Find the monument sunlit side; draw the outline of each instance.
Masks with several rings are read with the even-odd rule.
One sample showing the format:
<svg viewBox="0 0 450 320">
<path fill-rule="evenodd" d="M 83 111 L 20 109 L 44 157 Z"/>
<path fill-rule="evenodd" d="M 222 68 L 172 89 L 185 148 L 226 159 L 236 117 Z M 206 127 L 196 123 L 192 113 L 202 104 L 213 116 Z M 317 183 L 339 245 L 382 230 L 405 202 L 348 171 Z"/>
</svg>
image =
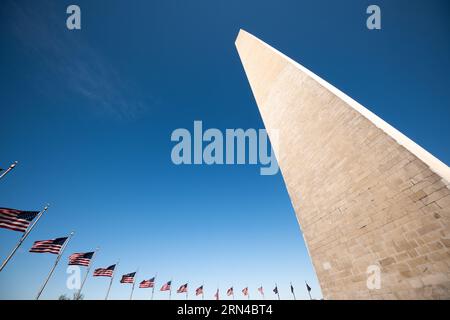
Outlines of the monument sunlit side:
<svg viewBox="0 0 450 320">
<path fill-rule="evenodd" d="M 276 130 L 278 143 L 273 147 L 325 299 L 450 299 L 450 168 L 361 105 L 310 71 L 245 31 L 241 30 L 236 41 L 236 46 L 264 123 L 269 135 Z"/>
</svg>

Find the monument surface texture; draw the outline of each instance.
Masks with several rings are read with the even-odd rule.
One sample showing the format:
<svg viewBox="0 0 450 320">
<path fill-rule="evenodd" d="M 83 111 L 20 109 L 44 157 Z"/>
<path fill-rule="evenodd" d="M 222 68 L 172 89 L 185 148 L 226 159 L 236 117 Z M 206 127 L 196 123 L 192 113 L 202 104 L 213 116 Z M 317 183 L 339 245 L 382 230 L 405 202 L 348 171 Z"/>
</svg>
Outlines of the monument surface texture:
<svg viewBox="0 0 450 320">
<path fill-rule="evenodd" d="M 275 152 L 325 299 L 450 299 L 450 168 L 364 107 L 310 71 L 245 31 L 241 30 L 236 41 L 237 49 L 266 128 L 272 141 Z M 373 281 L 373 268 L 380 271 L 381 280 L 379 290 Z M 279 136 L 275 140 L 274 131 Z"/>
</svg>

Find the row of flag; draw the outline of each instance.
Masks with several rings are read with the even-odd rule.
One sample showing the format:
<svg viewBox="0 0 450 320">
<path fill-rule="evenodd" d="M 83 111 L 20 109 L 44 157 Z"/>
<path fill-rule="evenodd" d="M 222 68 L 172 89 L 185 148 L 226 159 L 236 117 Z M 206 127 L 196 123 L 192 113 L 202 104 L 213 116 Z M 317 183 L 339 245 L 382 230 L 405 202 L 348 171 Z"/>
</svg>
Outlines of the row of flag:
<svg viewBox="0 0 450 320">
<path fill-rule="evenodd" d="M 114 272 L 116 265 L 112 265 L 106 268 L 99 268 L 95 270 L 93 276 L 100 276 L 113 277 Z M 152 300 L 154 292 L 156 275 L 148 280 L 142 280 L 139 284 L 139 288 L 152 288 Z M 134 285 L 137 272 L 134 272 L 122 275 L 120 283 L 125 284 L 130 283 Z M 160 291 L 169 291 L 169 299 L 172 289 L 172 279 L 161 286 Z M 185 283 L 178 288 L 176 292 L 179 293 L 186 293 L 186 300 L 188 296 L 188 283 Z M 201 295 L 204 299 L 204 284 L 195 289 L 195 296 L 199 296 Z M 242 294 L 250 299 L 249 287 L 245 287 L 245 288 L 241 290 Z M 230 287 L 226 292 L 226 296 L 232 296 L 234 300 L 234 287 Z M 264 290 L 263 286 L 259 286 L 257 290 L 263 298 L 265 297 Z M 278 286 L 276 283 L 272 292 L 277 295 L 279 300 L 279 293 Z M 214 295 L 214 299 L 219 300 L 219 290 L 218 288 Z M 310 286 L 305 282 L 307 291 L 310 295 L 311 290 Z M 295 294 L 293 286 L 291 282 L 290 289 L 295 299 Z"/>
<path fill-rule="evenodd" d="M 8 208 L 0 208 L 0 227 L 21 232 L 25 232 L 33 219 L 39 214 L 39 211 L 25 211 Z M 70 237 L 70 236 L 46 240 L 40 240 L 34 242 L 29 252 L 36 253 L 48 253 L 58 255 L 58 260 L 62 252 Z M 90 268 L 91 264 L 95 255 L 96 251 L 91 251 L 82 253 L 74 253 L 70 255 L 68 265 L 84 266 Z M 94 270 L 93 277 L 110 277 L 112 282 L 117 264 L 113 264 L 105 268 L 98 268 Z M 137 271 L 122 275 L 120 283 L 125 284 L 133 284 L 133 293 Z M 150 279 L 144 280 L 139 283 L 139 288 L 152 288 L 152 299 L 154 292 L 156 275 Z M 172 281 L 167 281 L 160 289 L 160 291 L 169 291 L 169 299 L 172 291 Z M 188 294 L 188 282 L 178 287 L 177 293 L 186 293 L 186 298 Z M 196 296 L 200 295 L 204 298 L 203 284 L 194 291 Z M 235 292 L 233 286 L 226 290 L 226 295 L 234 298 Z M 241 290 L 242 294 L 250 299 L 249 287 L 246 287 Z M 264 298 L 264 290 L 262 286 L 256 289 Z M 278 287 L 276 284 L 272 292 L 279 297 Z M 219 288 L 214 295 L 214 299 L 219 300 Z M 294 288 L 291 283 L 291 292 L 295 298 Z M 311 289 L 306 282 L 306 287 L 309 294 Z M 110 290 L 109 286 L 106 298 L 107 299 Z M 81 287 L 78 293 L 81 294 Z M 88 270 L 86 276 L 90 272 Z"/>
<path fill-rule="evenodd" d="M 42 211 L 27 211 L 9 208 L 0 208 L 0 228 L 3 228 L 23 233 L 18 243 L 0 267 L 1 272 L 31 231 L 44 212 L 48 210 L 48 204 Z M 73 231 L 69 236 L 46 240 L 40 240 L 34 242 L 29 252 L 36 253 L 47 253 L 57 255 L 55 263 L 38 293 L 36 298 L 38 300 L 53 273 L 67 245 L 74 233 Z M 82 266 L 88 268 L 84 278 L 78 291 L 78 295 L 80 295 L 89 273 L 93 260 L 98 249 L 94 251 L 70 254 L 68 265 Z M 94 270 L 93 277 L 107 277 L 111 278 L 105 299 L 109 299 L 108 298 L 113 281 L 115 272 L 118 262 L 105 268 L 98 268 Z M 120 282 L 122 284 L 132 284 L 130 299 L 132 299 L 137 271 L 122 275 Z M 149 279 L 143 280 L 139 283 L 139 288 L 152 288 L 152 300 L 154 293 L 156 276 Z M 170 300 L 172 291 L 172 279 L 161 286 L 160 291 L 168 291 Z M 188 297 L 188 282 L 178 288 L 176 293 L 186 293 L 186 300 Z M 204 286 L 202 285 L 195 289 L 195 296 L 201 296 L 204 300 Z M 0 179 L 2 178 L 16 166 L 18 162 L 14 162 L 4 173 L 0 175 Z M 241 291 L 243 295 L 250 299 L 249 287 L 245 287 Z M 234 288 L 230 286 L 225 295 L 235 297 Z M 277 283 L 272 292 L 280 299 Z M 264 299 L 264 290 L 261 285 L 257 290 Z M 219 300 L 219 290 L 218 287 L 214 295 L 214 299 Z M 290 287 L 293 297 L 296 298 L 293 286 L 291 282 Z M 309 284 L 305 283 L 311 299 Z M 0 168 L 0 172 L 4 171 Z"/>
<path fill-rule="evenodd" d="M 30 211 L 7 208 L 0 208 L 0 228 L 2 228 L 23 233 L 18 242 L 11 252 L 3 262 L 0 267 L 0 272 L 3 270 L 33 229 L 42 216 L 48 209 L 48 205 L 39 211 Z M 29 251 L 33 253 L 48 253 L 57 255 L 55 262 L 44 282 L 37 295 L 36 300 L 40 297 L 61 258 L 63 252 L 74 233 L 72 231 L 69 236 L 48 240 L 35 241 L 33 245 Z M 69 264 L 81 265 L 85 265 L 89 266 L 93 256 L 84 259 L 84 254 L 73 254 L 69 260 Z M 4 171 L 0 168 L 0 180 L 2 179 L 17 166 L 18 162 L 16 161 L 8 167 L 8 169 Z M 87 273 L 83 283 L 86 281 Z"/>
</svg>

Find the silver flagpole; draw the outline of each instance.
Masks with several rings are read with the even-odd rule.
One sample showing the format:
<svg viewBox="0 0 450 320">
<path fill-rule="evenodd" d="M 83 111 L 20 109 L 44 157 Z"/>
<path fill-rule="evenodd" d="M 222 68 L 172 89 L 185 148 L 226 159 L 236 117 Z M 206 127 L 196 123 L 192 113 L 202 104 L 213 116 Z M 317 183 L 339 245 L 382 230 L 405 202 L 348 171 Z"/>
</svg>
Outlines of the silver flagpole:
<svg viewBox="0 0 450 320">
<path fill-rule="evenodd" d="M 169 295 L 169 300 L 171 300 L 171 295 L 173 283 L 172 284 L 172 279 L 170 280 L 171 284 L 170 282 Z"/>
<path fill-rule="evenodd" d="M 188 300 L 188 286 L 187 284 L 186 291 L 186 300 Z"/>
<path fill-rule="evenodd" d="M 276 289 L 277 287 L 277 292 L 278 300 L 280 300 L 279 290 L 276 282 L 275 285 Z"/>
<path fill-rule="evenodd" d="M 11 170 L 15 168 L 18 163 L 18 161 L 15 161 L 14 163 L 10 165 L 8 169 L 3 173 L 0 175 L 0 179 L 1 179 L 7 175 Z"/>
<path fill-rule="evenodd" d="M 106 300 L 108 300 L 108 298 L 110 291 L 113 281 L 117 268 L 118 264 L 119 266 L 120 259 L 119 259 L 116 264 L 111 278 L 109 286 L 107 292 L 105 299 Z"/>
<path fill-rule="evenodd" d="M 92 266 L 92 263 L 96 254 L 99 249 L 99 247 L 98 246 L 95 250 L 93 255 L 89 263 L 89 265 L 87 269 L 86 273 L 79 290 L 78 293 L 78 297 L 81 297 L 81 293 L 88 276 L 89 273 Z"/>
<path fill-rule="evenodd" d="M 152 290 L 151 300 L 153 300 L 154 296 L 154 292 L 156 284 L 157 272 L 154 277 L 154 280 Z"/>
<path fill-rule="evenodd" d="M 41 210 L 35 218 L 32 224 L 28 227 L 26 231 L 22 236 L 15 247 L 6 259 L 5 259 L 0 268 L 0 272 L 1 272 L 23 242 L 27 237 L 37 222 L 41 217 L 44 212 L 48 209 L 49 205 L 47 203 L 47 207 L 46 205 L 43 210 Z"/>
<path fill-rule="evenodd" d="M 134 277 L 133 278 L 133 283 L 131 292 L 130 296 L 130 300 L 132 300 L 132 298 L 135 286 L 137 276 L 139 268 L 138 268 L 135 273 Z"/>
<path fill-rule="evenodd" d="M 66 247 L 74 233 L 73 231 L 72 231 L 65 242 L 64 243 L 56 259 L 55 263 L 43 284 L 36 297 L 36 299 L 37 301 L 40 297 L 47 284 L 57 265 Z"/>
</svg>

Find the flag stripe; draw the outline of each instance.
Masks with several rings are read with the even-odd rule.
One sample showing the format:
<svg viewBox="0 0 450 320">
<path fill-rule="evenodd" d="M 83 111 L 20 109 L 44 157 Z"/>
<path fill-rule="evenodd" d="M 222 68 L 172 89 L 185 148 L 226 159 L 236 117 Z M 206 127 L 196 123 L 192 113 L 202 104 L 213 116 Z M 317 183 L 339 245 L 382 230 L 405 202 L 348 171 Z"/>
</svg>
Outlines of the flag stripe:
<svg viewBox="0 0 450 320">
<path fill-rule="evenodd" d="M 203 286 L 200 286 L 200 287 L 196 289 L 196 296 L 201 295 L 199 294 L 203 294 Z"/>
<path fill-rule="evenodd" d="M 95 269 L 93 275 L 94 277 L 99 276 L 112 277 L 116 265 L 112 265 L 106 268 L 99 268 Z"/>
<path fill-rule="evenodd" d="M 139 288 L 153 288 L 154 286 L 154 278 L 148 280 L 144 280 L 140 283 Z"/>
<path fill-rule="evenodd" d="M 113 274 L 116 266 L 115 264 L 105 268 L 98 268 L 94 270 L 93 276 L 101 276 L 112 277 Z"/>
<path fill-rule="evenodd" d="M 37 215 L 40 211 L 24 211 L 15 209 L 5 208 L 0 208 L 0 228 L 10 229 L 14 231 L 25 232 L 31 222 Z"/>
<path fill-rule="evenodd" d="M 171 290 L 171 281 L 169 281 L 163 285 L 160 290 L 161 291 L 167 291 Z"/>
<path fill-rule="evenodd" d="M 134 272 L 127 274 L 123 275 L 121 281 L 120 279 L 120 283 L 134 283 L 134 279 L 136 272 Z"/>
<path fill-rule="evenodd" d="M 32 252 L 37 253 L 46 253 L 59 254 L 62 247 L 67 239 L 67 237 L 63 238 L 59 238 L 50 240 L 43 240 L 34 242 L 32 248 L 28 251 Z"/>
<path fill-rule="evenodd" d="M 177 293 L 182 293 L 187 292 L 188 285 L 187 283 L 179 287 L 179 290 L 178 288 Z"/>
<path fill-rule="evenodd" d="M 90 263 L 93 256 L 94 252 L 88 252 L 86 253 L 76 253 L 72 254 L 69 258 L 69 265 L 89 266 Z"/>
</svg>

